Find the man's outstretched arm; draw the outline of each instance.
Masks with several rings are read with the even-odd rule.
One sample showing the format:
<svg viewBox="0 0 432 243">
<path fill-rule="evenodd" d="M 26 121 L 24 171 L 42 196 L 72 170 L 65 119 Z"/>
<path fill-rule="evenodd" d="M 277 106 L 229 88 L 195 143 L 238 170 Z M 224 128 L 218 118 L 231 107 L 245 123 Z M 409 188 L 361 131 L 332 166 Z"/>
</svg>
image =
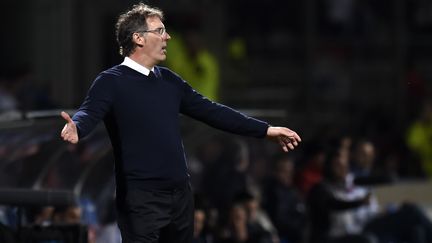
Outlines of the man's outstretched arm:
<svg viewBox="0 0 432 243">
<path fill-rule="evenodd" d="M 292 150 L 301 142 L 300 136 L 295 132 L 285 127 L 276 127 L 270 126 L 265 122 L 245 115 L 227 106 L 217 103 L 211 101 L 197 92 L 185 81 L 178 77 L 182 81 L 184 94 L 180 108 L 180 112 L 195 119 L 202 121 L 211 126 L 225 131 L 243 135 L 258 137 L 266 137 L 280 144 L 285 152 Z"/>
<path fill-rule="evenodd" d="M 267 130 L 267 138 L 274 141 L 279 143 L 284 151 L 287 152 L 294 149 L 298 145 L 301 140 L 300 136 L 295 132 L 285 127 L 277 127 L 269 126 Z"/>
<path fill-rule="evenodd" d="M 74 144 L 78 143 L 79 140 L 78 133 L 76 125 L 69 115 L 65 112 L 63 111 L 62 110 L 61 115 L 66 121 L 67 122 L 61 132 L 61 136 L 65 142 L 66 141 L 67 141 Z"/>
</svg>

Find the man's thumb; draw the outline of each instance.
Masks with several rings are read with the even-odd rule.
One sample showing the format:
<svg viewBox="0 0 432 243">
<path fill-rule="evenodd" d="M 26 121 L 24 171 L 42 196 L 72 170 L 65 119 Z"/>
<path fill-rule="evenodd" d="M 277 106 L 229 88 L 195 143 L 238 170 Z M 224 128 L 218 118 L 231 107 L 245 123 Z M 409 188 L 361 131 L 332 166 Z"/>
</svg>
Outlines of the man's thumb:
<svg viewBox="0 0 432 243">
<path fill-rule="evenodd" d="M 71 118 L 66 112 L 62 111 L 61 114 L 62 117 L 69 123 L 73 123 L 72 119 Z"/>
</svg>

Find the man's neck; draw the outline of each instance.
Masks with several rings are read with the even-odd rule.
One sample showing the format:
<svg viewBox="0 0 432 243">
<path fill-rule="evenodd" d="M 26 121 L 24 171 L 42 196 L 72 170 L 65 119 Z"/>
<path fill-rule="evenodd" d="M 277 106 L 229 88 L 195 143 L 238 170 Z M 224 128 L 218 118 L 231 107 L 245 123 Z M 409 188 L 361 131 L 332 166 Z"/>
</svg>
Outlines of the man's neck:
<svg viewBox="0 0 432 243">
<path fill-rule="evenodd" d="M 127 57 L 129 58 L 137 63 L 150 70 L 152 70 L 156 64 L 148 62 L 149 58 L 145 56 L 136 54 L 137 53 L 134 53 Z"/>
</svg>

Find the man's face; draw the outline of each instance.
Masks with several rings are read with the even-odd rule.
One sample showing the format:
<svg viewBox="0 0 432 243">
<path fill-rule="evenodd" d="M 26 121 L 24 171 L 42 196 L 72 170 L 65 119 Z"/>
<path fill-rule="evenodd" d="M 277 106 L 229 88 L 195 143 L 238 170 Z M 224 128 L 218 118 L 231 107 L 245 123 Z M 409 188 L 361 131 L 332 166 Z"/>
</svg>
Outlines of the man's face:
<svg viewBox="0 0 432 243">
<path fill-rule="evenodd" d="M 162 61 L 166 60 L 166 50 L 167 42 L 170 38 L 169 34 L 166 31 L 162 36 L 156 31 L 152 31 L 161 28 L 166 28 L 158 16 L 148 17 L 146 20 L 149 32 L 143 33 L 143 43 L 142 54 L 145 55 L 147 60 L 150 64 L 155 65 Z"/>
<path fill-rule="evenodd" d="M 293 161 L 285 158 L 277 162 L 276 178 L 277 178 L 279 182 L 283 184 L 284 186 L 288 187 L 292 186 L 293 181 L 294 167 Z"/>
<path fill-rule="evenodd" d="M 196 209 L 194 213 L 194 233 L 195 237 L 199 236 L 199 235 L 202 231 L 205 225 L 205 212 L 202 210 Z"/>
<path fill-rule="evenodd" d="M 336 180 L 340 181 L 344 181 L 349 171 L 349 158 L 346 153 L 341 153 L 335 157 L 332 161 L 332 167 L 334 176 Z"/>
</svg>

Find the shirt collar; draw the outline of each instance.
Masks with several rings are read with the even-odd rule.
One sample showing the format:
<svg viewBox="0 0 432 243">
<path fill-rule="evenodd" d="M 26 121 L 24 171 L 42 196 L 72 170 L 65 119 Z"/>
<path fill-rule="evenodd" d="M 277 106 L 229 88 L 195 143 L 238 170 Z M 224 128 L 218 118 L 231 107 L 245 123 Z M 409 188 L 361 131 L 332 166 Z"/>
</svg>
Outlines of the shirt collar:
<svg viewBox="0 0 432 243">
<path fill-rule="evenodd" d="M 125 57 L 124 61 L 120 64 L 128 67 L 134 70 L 147 76 L 149 75 L 150 71 L 153 71 L 154 73 L 154 67 L 150 70 L 147 68 L 141 65 L 130 58 L 129 57 Z"/>
</svg>

